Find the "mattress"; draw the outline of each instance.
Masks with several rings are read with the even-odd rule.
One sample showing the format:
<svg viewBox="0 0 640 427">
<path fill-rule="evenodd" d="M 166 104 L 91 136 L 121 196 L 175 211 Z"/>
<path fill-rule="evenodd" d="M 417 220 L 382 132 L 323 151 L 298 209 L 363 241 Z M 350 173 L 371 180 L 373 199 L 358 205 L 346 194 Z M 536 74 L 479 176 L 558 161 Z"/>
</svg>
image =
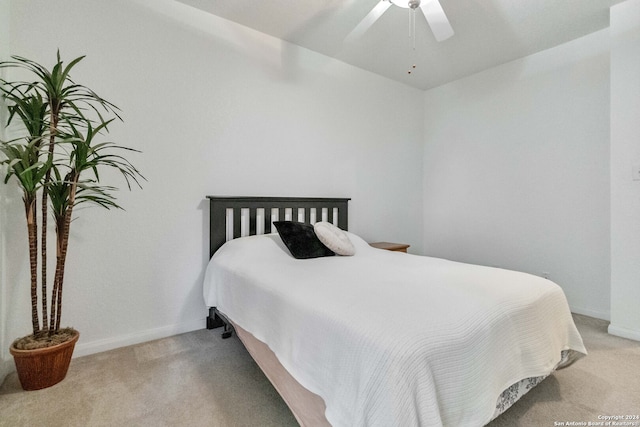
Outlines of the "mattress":
<svg viewBox="0 0 640 427">
<path fill-rule="evenodd" d="M 563 352 L 573 351 L 586 354 L 581 338 L 572 320 L 564 294 L 559 286 L 548 280 L 523 273 L 372 249 L 358 236 L 348 233 L 356 248 L 356 256 L 294 260 L 277 235 L 253 236 L 227 242 L 213 257 L 206 271 L 204 292 L 207 305 L 217 307 L 238 325 L 268 346 L 288 373 L 305 388 L 321 397 L 326 405 L 326 419 L 334 426 L 387 426 L 434 425 L 479 426 L 494 418 L 504 392 L 526 378 L 542 378 L 559 366 Z"/>
</svg>

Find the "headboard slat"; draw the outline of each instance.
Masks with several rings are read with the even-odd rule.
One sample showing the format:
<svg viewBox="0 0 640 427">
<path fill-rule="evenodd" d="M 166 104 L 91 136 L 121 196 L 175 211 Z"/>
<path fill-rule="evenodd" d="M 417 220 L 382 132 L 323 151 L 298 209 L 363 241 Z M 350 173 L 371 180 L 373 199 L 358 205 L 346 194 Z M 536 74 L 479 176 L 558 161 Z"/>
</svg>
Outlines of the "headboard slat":
<svg viewBox="0 0 640 427">
<path fill-rule="evenodd" d="M 271 209 L 269 208 L 265 208 L 265 234 L 268 234 L 272 232 L 271 228 L 271 224 L 272 220 L 271 217 Z"/>
<path fill-rule="evenodd" d="M 233 236 L 240 236 L 241 232 L 241 209 L 234 209 L 233 214 Z"/>
<path fill-rule="evenodd" d="M 256 225 L 257 217 L 257 209 L 259 208 L 249 208 L 250 215 L 248 216 L 250 217 L 249 222 L 249 234 L 251 235 L 255 235 L 256 233 L 257 223 Z"/>
</svg>

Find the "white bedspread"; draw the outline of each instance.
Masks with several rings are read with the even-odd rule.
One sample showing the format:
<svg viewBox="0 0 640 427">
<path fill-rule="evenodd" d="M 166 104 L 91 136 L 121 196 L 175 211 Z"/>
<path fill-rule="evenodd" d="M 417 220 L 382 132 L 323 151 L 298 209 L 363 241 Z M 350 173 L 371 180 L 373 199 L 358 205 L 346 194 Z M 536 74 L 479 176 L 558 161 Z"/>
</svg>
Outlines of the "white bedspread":
<svg viewBox="0 0 640 427">
<path fill-rule="evenodd" d="M 392 252 L 371 248 L 359 237 L 349 234 L 357 252 L 353 257 L 330 257 L 306 260 L 293 259 L 277 234 L 242 238 L 226 243 L 212 258 L 205 275 L 204 295 L 207 306 L 215 306 L 240 326 L 268 345 L 291 375 L 305 387 L 323 398 L 327 406 L 326 417 L 334 427 L 381 426 L 481 426 L 491 420 L 499 394 L 512 384 L 525 378 L 546 375 L 557 366 L 562 350 L 572 349 L 587 354 L 572 319 L 565 296 L 560 287 L 548 280 L 524 273 Z"/>
</svg>

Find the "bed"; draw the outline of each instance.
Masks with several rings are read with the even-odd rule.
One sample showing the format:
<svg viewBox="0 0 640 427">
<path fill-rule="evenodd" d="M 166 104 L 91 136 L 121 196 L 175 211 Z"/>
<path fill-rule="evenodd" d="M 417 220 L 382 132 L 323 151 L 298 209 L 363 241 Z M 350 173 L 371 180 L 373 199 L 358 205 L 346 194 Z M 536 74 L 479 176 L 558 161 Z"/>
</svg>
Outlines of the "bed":
<svg viewBox="0 0 640 427">
<path fill-rule="evenodd" d="M 273 221 L 329 222 L 347 231 L 349 199 L 210 197 L 210 261 L 206 269 L 203 293 L 210 310 L 208 328 L 224 327 L 226 337 L 234 330 L 303 426 L 482 426 L 498 416 L 552 372 L 587 354 L 560 287 L 548 280 L 524 273 L 375 249 L 355 234 L 346 232 L 356 251 L 353 257 L 334 256 L 300 260 L 293 258 L 272 226 Z"/>
</svg>

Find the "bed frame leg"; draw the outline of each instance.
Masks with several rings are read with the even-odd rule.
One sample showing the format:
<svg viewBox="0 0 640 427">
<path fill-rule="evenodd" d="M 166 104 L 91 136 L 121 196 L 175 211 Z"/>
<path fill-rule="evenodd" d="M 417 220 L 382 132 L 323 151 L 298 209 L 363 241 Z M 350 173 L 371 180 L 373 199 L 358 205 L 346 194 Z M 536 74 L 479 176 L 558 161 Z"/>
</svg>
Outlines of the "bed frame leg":
<svg viewBox="0 0 640 427">
<path fill-rule="evenodd" d="M 228 324 L 225 324 L 223 333 L 221 335 L 223 339 L 226 339 L 231 337 L 233 332 L 231 328 Z"/>
<path fill-rule="evenodd" d="M 206 319 L 206 329 L 213 329 L 221 327 L 226 326 L 226 323 L 218 313 L 216 307 L 210 307 L 209 310 L 209 314 Z"/>
<path fill-rule="evenodd" d="M 224 327 L 224 330 L 222 334 L 223 339 L 231 338 L 233 330 L 228 321 L 222 316 L 218 312 L 216 307 L 210 307 L 209 310 L 209 314 L 206 321 L 207 325 L 207 329 L 215 329 L 220 327 Z"/>
</svg>

